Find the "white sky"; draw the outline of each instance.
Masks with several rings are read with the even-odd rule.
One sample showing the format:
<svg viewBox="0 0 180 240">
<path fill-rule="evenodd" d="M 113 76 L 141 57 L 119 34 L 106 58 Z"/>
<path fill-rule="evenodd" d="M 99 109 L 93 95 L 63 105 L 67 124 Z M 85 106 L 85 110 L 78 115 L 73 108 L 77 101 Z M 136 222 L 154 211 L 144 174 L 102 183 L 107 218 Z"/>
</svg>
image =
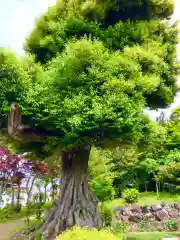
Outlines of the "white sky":
<svg viewBox="0 0 180 240">
<path fill-rule="evenodd" d="M 34 26 L 35 20 L 39 16 L 49 8 L 47 7 L 55 4 L 56 0 L 0 0 L 0 46 L 8 48 L 12 50 L 17 54 L 21 55 L 24 54 L 23 49 L 23 44 L 26 37 Z M 180 19 L 180 0 L 175 0 L 175 11 L 173 16 L 173 20 L 177 20 Z M 168 116 L 171 109 L 180 105 L 180 94 L 175 100 L 174 104 L 166 111 Z M 151 116 L 155 119 L 158 114 L 156 111 L 151 112 Z M 180 59 L 180 44 L 178 47 L 179 57 Z"/>
<path fill-rule="evenodd" d="M 23 54 L 23 52 L 22 47 L 26 37 L 33 27 L 35 22 L 35 19 L 48 9 L 48 6 L 53 5 L 55 4 L 56 0 L 0 0 L 0 46 L 3 46 L 7 48 L 11 49 L 18 54 Z"/>
</svg>

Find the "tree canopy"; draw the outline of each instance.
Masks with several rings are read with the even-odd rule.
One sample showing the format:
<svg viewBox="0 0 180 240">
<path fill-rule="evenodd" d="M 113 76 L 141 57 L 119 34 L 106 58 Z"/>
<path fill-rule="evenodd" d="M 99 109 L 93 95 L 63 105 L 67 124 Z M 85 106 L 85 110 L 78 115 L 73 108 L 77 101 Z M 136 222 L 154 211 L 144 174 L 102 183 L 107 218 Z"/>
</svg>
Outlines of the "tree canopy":
<svg viewBox="0 0 180 240">
<path fill-rule="evenodd" d="M 176 82 L 179 70 L 179 65 L 177 60 L 176 45 L 178 41 L 178 33 L 177 24 L 171 24 L 169 20 L 173 12 L 173 2 L 169 0 L 122 0 L 60 0 L 36 21 L 36 25 L 26 40 L 25 49 L 28 54 L 25 58 L 19 59 L 8 53 L 2 53 L 0 68 L 2 90 L 0 97 L 2 108 L 1 116 L 6 116 L 11 103 L 15 102 L 10 111 L 8 129 L 9 134 L 20 139 L 21 134 L 27 137 L 23 139 L 35 143 L 36 148 L 41 149 L 41 156 L 45 150 L 53 152 L 56 148 L 61 154 L 61 162 L 63 178 L 60 197 L 57 206 L 55 204 L 46 219 L 42 229 L 43 239 L 56 237 L 56 235 L 70 226 L 79 224 L 83 226 L 101 227 L 101 220 L 98 213 L 98 202 L 89 189 L 87 175 L 88 162 L 92 146 L 102 146 L 108 148 L 133 143 L 129 148 L 116 149 L 116 155 L 109 162 L 117 180 L 129 179 L 132 177 L 137 179 L 150 177 L 158 183 L 165 180 L 161 176 L 165 170 L 167 180 L 177 166 L 173 157 L 176 153 L 174 143 L 177 133 L 173 137 L 177 117 L 175 112 L 170 123 L 158 126 L 150 120 L 144 112 L 144 108 L 164 108 L 173 102 L 174 97 L 178 90 Z M 112 177 L 110 174 L 102 185 L 106 186 L 106 191 L 100 192 L 101 198 L 106 199 L 107 193 L 114 195 L 113 189 L 109 187 L 112 182 Z M 95 192 L 100 188 L 100 178 L 90 182 Z M 163 153 L 168 152 L 167 146 L 171 146 L 172 151 L 166 159 Z M 120 165 L 123 169 L 123 174 L 117 175 Z M 179 169 L 173 177 L 179 176 Z M 171 167 L 166 167 L 169 160 Z"/>
<path fill-rule="evenodd" d="M 160 1 L 156 0 L 126 1 L 78 1 L 69 1 L 59 0 L 56 5 L 50 8 L 47 13 L 43 14 L 37 22 L 36 26 L 30 35 L 27 39 L 25 46 L 26 51 L 34 55 L 37 61 L 45 63 L 64 51 L 68 42 L 73 38 L 79 40 L 86 35 L 89 38 L 98 40 L 107 48 L 111 51 L 121 51 L 126 53 L 131 59 L 136 61 L 140 65 L 140 69 L 147 77 L 153 86 L 153 90 L 150 88 L 149 92 L 144 93 L 148 106 L 153 107 L 164 107 L 172 103 L 175 94 L 177 90 L 176 83 L 177 68 L 176 59 L 176 45 L 178 41 L 177 32 L 177 24 L 171 25 L 166 20 L 173 14 L 173 2 L 170 0 L 164 0 Z"/>
<path fill-rule="evenodd" d="M 27 39 L 25 46 L 26 51 L 34 55 L 36 60 L 44 64 L 45 71 L 38 77 L 38 81 L 29 88 L 26 103 L 31 110 L 26 110 L 27 115 L 31 116 L 35 124 L 49 130 L 54 131 L 54 136 L 48 139 L 54 145 L 59 144 L 63 146 L 69 145 L 73 146 L 82 142 L 100 142 L 105 139 L 118 140 L 139 140 L 144 132 L 148 131 L 148 120 L 142 111 L 144 107 L 165 107 L 171 103 L 177 91 L 176 81 L 178 70 L 176 55 L 176 46 L 178 39 L 177 24 L 171 25 L 167 20 L 173 12 L 173 2 L 165 0 L 160 2 L 154 0 L 133 2 L 133 1 L 66 1 L 61 0 L 38 19 L 35 28 Z"/>
</svg>

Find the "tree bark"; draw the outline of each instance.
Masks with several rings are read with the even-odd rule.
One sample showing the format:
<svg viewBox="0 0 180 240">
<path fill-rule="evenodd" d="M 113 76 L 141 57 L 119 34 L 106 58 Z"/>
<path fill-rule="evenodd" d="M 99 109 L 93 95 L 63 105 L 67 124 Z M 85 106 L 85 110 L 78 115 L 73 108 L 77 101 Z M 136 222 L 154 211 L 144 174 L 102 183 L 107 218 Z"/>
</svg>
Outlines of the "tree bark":
<svg viewBox="0 0 180 240">
<path fill-rule="evenodd" d="M 11 185 L 12 190 L 11 201 L 11 206 L 14 206 L 15 198 L 15 192 L 13 184 L 13 182 L 11 183 L 12 187 Z"/>
<path fill-rule="evenodd" d="M 18 184 L 17 193 L 17 206 L 20 206 L 21 193 L 21 189 L 20 184 Z"/>
<path fill-rule="evenodd" d="M 44 190 L 44 201 L 46 204 L 47 196 L 47 187 L 45 183 Z"/>
<path fill-rule="evenodd" d="M 33 177 L 33 178 L 30 176 L 27 181 L 26 185 L 26 189 L 27 197 L 26 203 L 27 207 L 30 201 L 32 190 L 34 183 L 36 179 L 36 175 L 34 176 Z M 29 184 L 29 182 L 30 183 L 30 187 Z M 31 184 L 30 182 L 31 181 Z"/>
<path fill-rule="evenodd" d="M 94 227 L 99 228 L 102 226 L 100 216 L 98 212 L 98 201 L 96 197 L 90 191 L 87 179 L 88 162 L 90 151 L 90 146 L 84 146 L 86 147 L 71 150 L 67 152 L 62 152 L 61 157 L 61 161 L 62 171 L 63 177 L 60 192 L 60 196 L 58 200 L 54 204 L 54 205 L 45 218 L 44 224 L 42 228 L 42 240 L 53 239 L 62 232 L 71 227 L 75 225 L 82 226 L 86 226 L 90 228 Z"/>
</svg>

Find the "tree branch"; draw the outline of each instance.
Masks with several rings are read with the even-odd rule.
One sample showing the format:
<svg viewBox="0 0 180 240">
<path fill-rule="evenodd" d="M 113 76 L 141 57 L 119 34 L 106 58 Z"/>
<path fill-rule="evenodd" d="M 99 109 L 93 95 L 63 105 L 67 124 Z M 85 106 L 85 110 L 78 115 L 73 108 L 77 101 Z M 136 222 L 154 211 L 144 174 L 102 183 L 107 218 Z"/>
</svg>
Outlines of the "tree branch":
<svg viewBox="0 0 180 240">
<path fill-rule="evenodd" d="M 11 107 L 11 109 L 8 115 L 8 134 L 13 138 L 21 142 L 44 142 L 45 140 L 45 136 L 43 135 L 37 134 L 37 129 L 31 127 L 23 124 L 19 106 L 16 104 L 12 104 Z"/>
</svg>

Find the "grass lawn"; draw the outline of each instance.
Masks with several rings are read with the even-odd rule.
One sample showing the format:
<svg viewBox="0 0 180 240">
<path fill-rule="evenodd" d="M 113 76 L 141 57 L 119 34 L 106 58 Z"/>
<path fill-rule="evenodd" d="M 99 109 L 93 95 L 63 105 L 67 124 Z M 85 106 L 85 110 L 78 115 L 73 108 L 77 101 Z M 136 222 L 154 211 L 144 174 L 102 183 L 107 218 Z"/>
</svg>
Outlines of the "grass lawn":
<svg viewBox="0 0 180 240">
<path fill-rule="evenodd" d="M 14 212 L 10 209 L 5 209 L 7 210 L 0 209 L 0 223 L 6 223 L 13 220 L 22 219 L 26 219 L 27 217 L 27 207 L 22 207 L 20 212 Z M 29 210 L 28 216 L 30 217 L 36 214 L 37 210 L 38 209 L 34 206 L 32 206 Z M 42 212 L 47 211 L 50 207 L 52 203 L 51 202 L 47 202 L 47 204 L 46 202 L 42 208 Z"/>
<path fill-rule="evenodd" d="M 140 233 L 131 233 L 127 234 L 125 238 L 123 239 L 128 240 L 162 240 L 163 237 L 175 237 L 180 236 L 180 233 L 173 233 L 157 232 L 142 232 Z"/>
<path fill-rule="evenodd" d="M 151 205 L 160 203 L 165 202 L 180 202 L 180 195 L 175 195 L 168 193 L 159 193 L 159 196 L 157 196 L 157 194 L 152 192 L 148 192 L 146 193 L 141 193 L 140 197 L 139 198 L 139 202 L 138 200 L 137 204 L 142 206 L 143 205 Z M 111 208 L 118 206 L 121 206 L 125 204 L 122 198 L 120 198 L 118 199 L 112 200 L 111 202 L 107 202 L 107 206 L 109 206 Z"/>
</svg>

